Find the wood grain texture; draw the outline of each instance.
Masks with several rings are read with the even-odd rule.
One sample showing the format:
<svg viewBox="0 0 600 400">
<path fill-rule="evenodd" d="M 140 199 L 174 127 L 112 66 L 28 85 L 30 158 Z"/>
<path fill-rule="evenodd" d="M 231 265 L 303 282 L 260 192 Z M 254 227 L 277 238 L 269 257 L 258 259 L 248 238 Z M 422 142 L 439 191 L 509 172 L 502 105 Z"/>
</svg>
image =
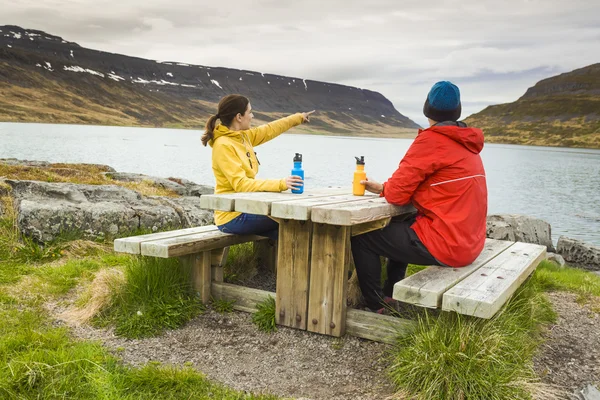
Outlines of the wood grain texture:
<svg viewBox="0 0 600 400">
<path fill-rule="evenodd" d="M 319 195 L 326 195 L 347 193 L 351 193 L 351 188 L 335 187 L 330 187 L 326 188 L 305 191 L 303 194 L 293 194 L 289 191 L 283 192 L 246 192 L 208 195 L 202 195 L 200 199 L 200 204 L 201 208 L 224 211 L 236 211 L 238 199 L 243 204 L 246 200 L 250 201 L 250 209 L 254 210 L 257 203 L 268 205 L 273 201 L 277 200 L 296 199 L 300 197 L 305 197 Z M 242 205 L 242 212 L 249 212 L 243 211 L 245 206 Z M 268 213 L 262 213 L 259 215 L 268 215 Z"/>
<path fill-rule="evenodd" d="M 351 194 L 344 194 L 342 195 L 316 196 L 299 198 L 299 199 L 272 202 L 270 215 L 274 217 L 287 219 L 302 220 L 309 220 L 311 216 L 311 209 L 316 206 L 320 206 L 334 204 L 365 200 L 364 197 L 359 196 L 355 196 Z M 373 194 L 372 198 L 376 198 Z"/>
<path fill-rule="evenodd" d="M 266 300 L 270 296 L 275 298 L 276 294 L 272 292 L 256 289 L 220 282 L 213 282 L 211 289 L 214 298 L 225 300 L 234 301 L 233 308 L 240 311 L 253 313 L 258 311 L 257 305 Z"/>
<path fill-rule="evenodd" d="M 415 322 L 410 320 L 357 310 L 350 309 L 347 311 L 346 328 L 346 333 L 350 335 L 370 340 L 393 344 L 398 336 L 411 333 L 415 328 Z M 226 283 L 213 282 L 211 290 L 214 298 L 235 301 L 233 307 L 237 310 L 252 313 L 258 311 L 257 305 L 265 300 L 270 296 L 274 298 L 277 297 L 275 293 L 262 290 L 243 287 Z"/>
<path fill-rule="evenodd" d="M 476 271 L 491 260 L 513 245 L 513 242 L 490 239 L 486 239 L 485 247 L 482 252 L 472 264 L 461 268 L 455 268 L 436 266 L 431 266 L 408 277 L 398 282 L 394 285 L 393 298 L 400 301 L 424 307 L 433 308 L 440 308 L 442 305 L 442 297 L 445 292 Z"/>
<path fill-rule="evenodd" d="M 355 236 L 370 232 L 375 230 L 379 230 L 385 228 L 390 222 L 392 218 L 387 218 L 379 220 L 351 226 L 351 236 Z"/>
<path fill-rule="evenodd" d="M 350 258 L 350 228 L 325 224 L 313 224 L 313 231 L 308 314 L 308 331 L 340 337 L 345 332 L 346 310 L 346 301 L 348 270 Z"/>
<path fill-rule="evenodd" d="M 416 322 L 411 320 L 354 309 L 348 309 L 346 320 L 346 334 L 371 340 L 390 344 L 394 344 L 397 338 L 412 333 L 416 327 Z"/>
<path fill-rule="evenodd" d="M 456 285 L 443 295 L 442 309 L 446 311 L 454 311 L 458 313 L 484 318 L 491 318 L 504 304 L 535 269 L 546 256 L 546 246 L 517 242 L 515 244 Z"/>
<path fill-rule="evenodd" d="M 276 319 L 278 324 L 306 330 L 307 322 L 308 292 L 312 229 L 312 223 L 308 221 L 283 220 L 279 227 L 276 294 Z"/>
<path fill-rule="evenodd" d="M 142 243 L 141 248 L 141 255 L 165 258 L 180 256 L 197 253 L 207 250 L 211 250 L 225 247 L 237 244 L 264 239 L 264 237 L 253 235 L 245 235 L 247 236 L 229 234 L 216 230 L 185 236 L 158 240 Z"/>
<path fill-rule="evenodd" d="M 253 249 L 258 259 L 259 267 L 275 273 L 277 264 L 277 242 L 269 240 L 264 240 L 260 241 L 253 242 Z"/>
<path fill-rule="evenodd" d="M 211 268 L 211 251 L 204 251 L 204 252 L 187 256 L 184 257 L 189 258 L 187 262 L 191 264 L 192 270 L 192 281 L 193 287 L 198 293 L 203 304 L 207 304 L 209 302 L 211 295 L 211 277 L 212 273 Z"/>
<path fill-rule="evenodd" d="M 367 222 L 393 217 L 399 215 L 411 213 L 416 211 L 412 205 L 400 206 L 391 205 L 383 198 L 378 197 L 374 199 L 368 199 L 346 203 L 320 206 L 313 207 L 311 211 L 311 220 L 314 222 L 335 225 L 350 226 Z"/>
<path fill-rule="evenodd" d="M 114 242 L 114 251 L 132 254 L 141 254 L 141 243 L 161 239 L 185 236 L 204 232 L 217 230 L 216 225 L 206 225 L 208 226 L 203 226 L 155 233 L 151 234 L 133 236 L 124 238 L 116 239 Z"/>
</svg>

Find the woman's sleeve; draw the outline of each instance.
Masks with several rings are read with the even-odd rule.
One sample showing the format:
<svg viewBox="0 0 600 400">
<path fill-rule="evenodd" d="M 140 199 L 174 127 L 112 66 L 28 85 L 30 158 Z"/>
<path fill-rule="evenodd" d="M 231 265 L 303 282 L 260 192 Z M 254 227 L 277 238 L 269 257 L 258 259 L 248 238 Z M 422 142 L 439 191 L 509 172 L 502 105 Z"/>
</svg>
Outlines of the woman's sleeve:
<svg viewBox="0 0 600 400">
<path fill-rule="evenodd" d="M 303 117 L 301 113 L 299 113 L 273 121 L 267 124 L 256 127 L 247 131 L 246 132 L 253 146 L 257 146 L 267 142 L 293 127 L 299 125 L 303 122 Z"/>
<path fill-rule="evenodd" d="M 245 172 L 239 163 L 239 159 L 237 154 L 233 148 L 228 146 L 220 146 L 213 149 L 213 156 L 216 165 L 226 178 L 235 192 L 279 192 L 287 190 L 287 186 L 284 179 L 279 180 L 275 179 L 269 180 L 253 179 L 246 176 Z"/>
</svg>

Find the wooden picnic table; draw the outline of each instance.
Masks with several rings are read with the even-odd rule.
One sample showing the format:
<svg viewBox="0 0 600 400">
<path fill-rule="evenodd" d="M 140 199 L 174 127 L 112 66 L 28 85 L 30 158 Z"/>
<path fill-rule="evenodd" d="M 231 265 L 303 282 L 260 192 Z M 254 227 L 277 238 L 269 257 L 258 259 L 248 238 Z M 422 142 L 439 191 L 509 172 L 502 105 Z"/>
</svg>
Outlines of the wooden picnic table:
<svg viewBox="0 0 600 400">
<path fill-rule="evenodd" d="M 279 222 L 279 235 L 277 257 L 276 318 L 278 324 L 304 330 L 338 337 L 344 334 L 346 326 L 346 298 L 351 236 L 382 228 L 388 223 L 391 217 L 414 212 L 413 206 L 393 206 L 377 195 L 353 196 L 350 188 L 337 187 L 306 191 L 302 194 L 261 192 L 205 195 L 201 196 L 201 207 L 214 210 L 233 211 L 269 216 Z"/>
</svg>

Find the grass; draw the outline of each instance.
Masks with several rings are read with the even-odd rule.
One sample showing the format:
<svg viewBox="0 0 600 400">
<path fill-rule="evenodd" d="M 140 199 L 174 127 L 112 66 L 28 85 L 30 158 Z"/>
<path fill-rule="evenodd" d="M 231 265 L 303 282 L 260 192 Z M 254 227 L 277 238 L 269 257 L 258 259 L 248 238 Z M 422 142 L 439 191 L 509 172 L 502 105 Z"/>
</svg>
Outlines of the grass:
<svg viewBox="0 0 600 400">
<path fill-rule="evenodd" d="M 532 276 L 518 291 L 504 308 L 490 320 L 475 318 L 452 313 L 443 312 L 436 316 L 430 313 L 417 315 L 417 328 L 413 334 L 399 337 L 396 344 L 390 352 L 390 363 L 387 373 L 401 395 L 416 399 L 531 399 L 534 392 L 545 391 L 543 398 L 553 398 L 557 393 L 541 384 L 533 369 L 533 357 L 542 339 L 543 328 L 556 320 L 550 304 L 544 295 L 546 291 L 559 290 L 577 293 L 588 298 L 600 295 L 600 278 L 585 271 L 568 267 L 562 268 L 549 261 L 543 261 Z M 421 267 L 410 266 L 409 273 Z"/>
<path fill-rule="evenodd" d="M 428 314 L 418 316 L 415 334 L 399 338 L 391 356 L 391 364 L 388 372 L 391 379 L 398 389 L 419 399 L 531 399 L 527 383 L 536 382 L 536 376 L 532 368 L 531 360 L 540 340 L 540 325 L 554 321 L 554 315 L 548 301 L 536 291 L 532 284 L 528 282 L 502 311 L 489 321 L 445 312 L 436 318 Z"/>
<path fill-rule="evenodd" d="M 576 293 L 585 297 L 596 296 L 600 296 L 600 276 L 592 274 L 584 270 L 573 268 L 563 268 L 552 262 L 548 261 L 543 261 L 536 270 L 535 275 L 535 281 L 541 290 L 548 291 L 566 291 Z"/>
<path fill-rule="evenodd" d="M 252 319 L 253 323 L 257 326 L 259 330 L 266 332 L 273 332 L 277 331 L 275 313 L 276 315 L 276 307 L 275 300 L 272 296 L 268 296 L 268 298 L 262 302 L 257 304 L 257 311 L 252 315 Z"/>
<path fill-rule="evenodd" d="M 0 305 L 0 317 L 5 323 L 0 326 L 0 398 L 15 399 L 147 399 L 155 398 L 174 399 L 275 400 L 275 396 L 237 392 L 210 381 L 189 366 L 180 368 L 153 363 L 137 368 L 125 366 L 114 356 L 110 354 L 97 342 L 73 341 L 67 329 L 54 327 L 50 320 L 45 319 L 43 310 L 35 307 L 20 311 L 16 305 Z"/>
<path fill-rule="evenodd" d="M 97 323 L 101 325 L 115 325 L 115 334 L 129 338 L 138 338 L 156 336 L 166 329 L 175 329 L 199 314 L 204 310 L 204 306 L 191 286 L 190 279 L 191 271 L 189 266 L 180 264 L 178 259 L 162 259 L 151 257 L 132 258 L 125 266 L 124 273 L 125 283 L 112 293 L 109 304 L 100 313 L 96 319 Z"/>
<path fill-rule="evenodd" d="M 234 308 L 235 300 L 216 299 L 212 299 L 212 307 L 216 312 L 221 313 L 230 313 L 234 311 Z"/>
<path fill-rule="evenodd" d="M 224 281 L 230 283 L 235 283 L 242 282 L 250 278 L 256 274 L 258 266 L 258 256 L 253 248 L 253 243 L 247 242 L 230 247 L 226 263 L 224 266 Z"/>
<path fill-rule="evenodd" d="M 176 329 L 203 311 L 204 307 L 190 286 L 190 269 L 175 259 L 167 260 L 113 254 L 108 244 L 78 240 L 76 235 L 68 234 L 44 246 L 20 238 L 15 227 L 15 211 L 5 197 L 1 197 L 6 213 L 0 220 L 0 327 L 0 398 L 144 399 L 149 398 L 186 399 L 276 399 L 272 396 L 258 396 L 233 391 L 211 382 L 188 365 L 180 368 L 151 363 L 139 368 L 125 367 L 119 359 L 94 342 L 74 340 L 68 328 L 57 327 L 47 314 L 45 306 L 48 302 L 62 302 L 77 296 L 77 301 L 64 317 L 82 323 L 89 322 L 102 326 L 112 326 L 117 334 L 130 338 L 155 336 L 167 329 Z M 600 297 L 600 277 L 578 269 L 561 268 L 550 262 L 542 262 L 532 277 L 502 311 L 489 321 L 446 313 L 417 315 L 417 329 L 411 335 L 400 337 L 389 353 L 387 375 L 398 391 L 396 396 L 417 399 L 530 399 L 534 390 L 543 389 L 532 367 L 532 358 L 541 341 L 544 327 L 555 319 L 544 291 L 561 290 L 577 293 L 583 302 Z M 256 272 L 256 256 L 250 243 L 231 247 L 225 270 L 229 282 L 243 281 Z M 260 304 L 252 319 L 260 331 L 275 331 L 275 301 L 272 297 Z M 215 301 L 212 307 L 219 312 L 230 312 L 233 302 Z M 409 265 L 408 275 L 424 267 Z M 335 341 L 334 347 L 344 345 Z"/>
<path fill-rule="evenodd" d="M 175 260 L 155 260 L 114 254 L 96 243 L 66 242 L 59 260 L 40 258 L 30 259 L 15 257 L 12 250 L 18 237 L 12 235 L 12 224 L 4 223 L 0 236 L 9 245 L 11 258 L 0 258 L 0 381 L 0 398 L 31 399 L 147 399 L 151 398 L 172 399 L 275 400 L 276 396 L 238 392 L 212 382 L 188 365 L 182 367 L 164 366 L 158 363 L 149 363 L 139 368 L 128 367 L 96 342 L 74 340 L 68 328 L 57 326 L 47 315 L 45 304 L 71 298 L 77 291 L 81 293 L 76 308 L 84 313 L 70 314 L 81 322 L 93 320 L 97 323 L 113 324 L 122 335 L 133 337 L 148 336 L 179 326 L 202 310 L 202 306 L 189 286 L 189 271 Z"/>
<path fill-rule="evenodd" d="M 46 182 L 54 182 L 71 183 L 95 185 L 118 185 L 135 191 L 146 196 L 154 195 L 159 196 L 176 197 L 178 196 L 174 191 L 166 189 L 159 185 L 149 180 L 143 180 L 139 182 L 125 182 L 111 179 L 109 174 L 105 174 L 111 170 L 104 165 L 86 164 L 67 164 L 57 163 L 41 166 L 11 165 L 0 163 L 0 175 L 6 179 L 25 180 L 32 180 Z M 9 189 L 0 187 L 0 191 Z"/>
</svg>

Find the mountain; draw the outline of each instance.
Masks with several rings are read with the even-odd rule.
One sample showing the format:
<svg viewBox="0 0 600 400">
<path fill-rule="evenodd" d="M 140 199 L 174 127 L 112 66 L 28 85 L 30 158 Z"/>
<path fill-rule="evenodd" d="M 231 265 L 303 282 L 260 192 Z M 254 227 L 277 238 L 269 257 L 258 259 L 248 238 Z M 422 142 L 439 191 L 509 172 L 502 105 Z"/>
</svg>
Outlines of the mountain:
<svg viewBox="0 0 600 400">
<path fill-rule="evenodd" d="M 163 61 L 156 61 L 88 49 L 45 32 L 13 26 L 0 26 L 0 121 L 12 121 L 194 128 L 202 129 L 208 117 L 216 112 L 216 104 L 223 95 L 234 93 L 246 95 L 251 100 L 255 117 L 261 123 L 291 113 L 316 109 L 318 112 L 309 124 L 298 128 L 310 132 L 355 135 L 388 136 L 415 135 L 418 125 L 398 112 L 389 100 L 378 92 L 342 85 L 251 71 Z"/>
<path fill-rule="evenodd" d="M 554 146 L 600 148 L 600 62 L 589 66 L 543 80 L 527 90 L 523 96 L 513 103 L 489 106 L 480 112 L 469 116 L 465 121 L 470 125 L 482 128 L 488 142 Z"/>
</svg>

